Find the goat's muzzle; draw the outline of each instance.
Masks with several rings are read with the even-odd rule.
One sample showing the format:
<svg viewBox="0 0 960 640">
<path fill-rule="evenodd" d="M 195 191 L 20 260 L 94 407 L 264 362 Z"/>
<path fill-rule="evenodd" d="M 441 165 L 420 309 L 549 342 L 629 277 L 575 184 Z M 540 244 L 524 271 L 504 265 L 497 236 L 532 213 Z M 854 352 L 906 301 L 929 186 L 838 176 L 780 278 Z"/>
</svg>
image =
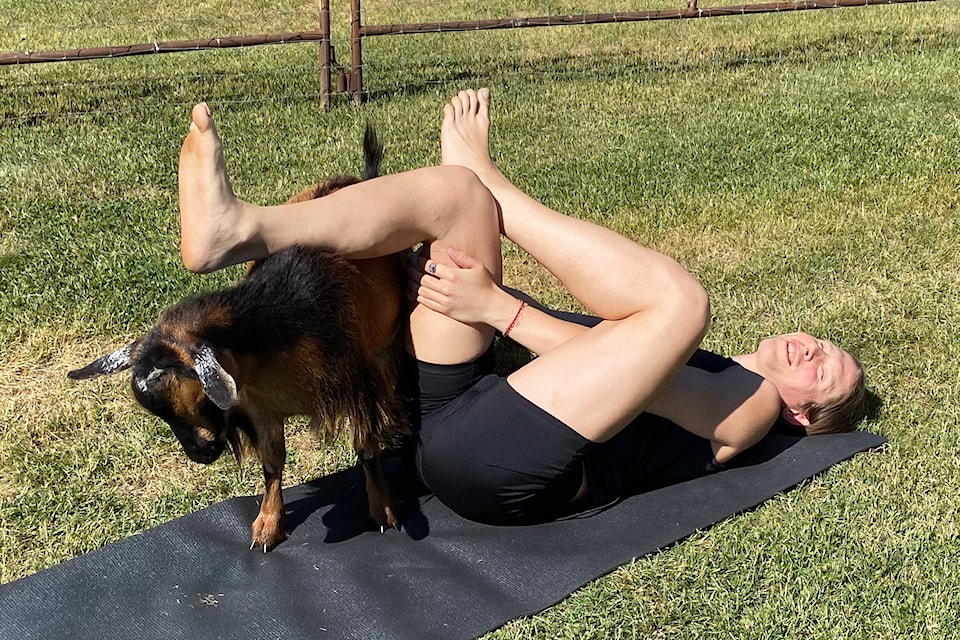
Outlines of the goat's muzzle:
<svg viewBox="0 0 960 640">
<path fill-rule="evenodd" d="M 208 440 L 201 436 L 196 428 L 171 425 L 173 431 L 180 443 L 184 452 L 191 461 L 202 464 L 210 464 L 219 459 L 226 447 L 226 443 L 221 440 Z"/>
</svg>

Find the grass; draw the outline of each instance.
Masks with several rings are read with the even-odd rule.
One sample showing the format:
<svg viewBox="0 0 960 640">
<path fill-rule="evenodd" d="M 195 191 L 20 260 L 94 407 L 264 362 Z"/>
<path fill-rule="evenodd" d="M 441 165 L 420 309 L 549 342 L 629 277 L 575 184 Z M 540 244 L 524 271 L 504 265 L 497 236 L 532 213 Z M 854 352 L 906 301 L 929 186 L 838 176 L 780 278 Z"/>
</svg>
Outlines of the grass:
<svg viewBox="0 0 960 640">
<path fill-rule="evenodd" d="M 217 112 L 235 185 L 243 197 L 277 203 L 316 178 L 361 167 L 359 139 L 366 119 L 377 123 L 386 142 L 385 170 L 398 171 L 438 161 L 435 126 L 444 97 L 465 86 L 489 83 L 495 94 L 494 154 L 506 173 L 552 207 L 597 221 L 678 258 L 700 277 L 712 295 L 715 318 L 706 346 L 729 354 L 750 348 L 764 335 L 799 329 L 832 338 L 859 355 L 882 406 L 866 427 L 890 439 L 883 452 L 857 457 L 786 495 L 596 580 L 554 608 L 491 633 L 490 638 L 846 638 L 959 637 L 960 589 L 960 373 L 956 329 L 960 324 L 960 96 L 960 4 L 937 3 L 684 22 L 384 38 L 365 43 L 365 78 L 374 99 L 359 109 L 342 104 L 325 114 L 316 101 L 316 49 L 305 45 L 0 69 L 0 456 L 0 582 L 7 582 L 236 494 L 258 491 L 259 472 L 224 460 L 209 468 L 188 464 L 168 428 L 135 408 L 121 378 L 83 384 L 67 382 L 65 372 L 143 333 L 164 307 L 188 294 L 237 280 L 238 270 L 200 277 L 185 274 L 177 259 L 175 162 L 191 103 L 209 99 Z M 141 23 L 160 24 L 158 39 L 264 32 L 285 24 L 308 24 L 310 7 L 273 5 L 270 16 L 251 3 L 203 4 L 185 18 L 173 5 L 85 2 L 22 4 L 0 0 L 9 29 L 0 29 L 0 51 L 147 40 Z M 349 465 L 345 446 L 320 447 L 296 424 L 290 433 L 290 484 Z M 574 305 L 549 276 L 507 246 L 508 282 L 557 305 Z M 426 7 L 368 3 L 368 22 L 432 18 Z M 528 15 L 572 12 L 565 4 L 520 6 Z M 591 12 L 620 7 L 580 2 Z"/>
</svg>

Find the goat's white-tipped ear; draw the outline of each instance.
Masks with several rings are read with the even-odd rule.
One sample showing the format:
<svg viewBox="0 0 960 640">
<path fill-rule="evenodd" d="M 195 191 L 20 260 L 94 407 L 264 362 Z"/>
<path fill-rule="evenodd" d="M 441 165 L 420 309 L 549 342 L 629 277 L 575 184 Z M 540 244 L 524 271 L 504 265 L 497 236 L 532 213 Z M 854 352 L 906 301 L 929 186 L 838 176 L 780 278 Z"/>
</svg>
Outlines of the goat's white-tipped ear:
<svg viewBox="0 0 960 640">
<path fill-rule="evenodd" d="M 88 379 L 116 373 L 125 370 L 131 366 L 133 356 L 140 341 L 135 341 L 111 353 L 103 356 L 80 369 L 72 370 L 67 373 L 68 378 L 76 380 Z"/>
<path fill-rule="evenodd" d="M 235 405 L 238 398 L 235 380 L 219 363 L 210 345 L 200 345 L 194 356 L 194 369 L 203 387 L 205 393 L 220 409 L 225 410 Z"/>
</svg>

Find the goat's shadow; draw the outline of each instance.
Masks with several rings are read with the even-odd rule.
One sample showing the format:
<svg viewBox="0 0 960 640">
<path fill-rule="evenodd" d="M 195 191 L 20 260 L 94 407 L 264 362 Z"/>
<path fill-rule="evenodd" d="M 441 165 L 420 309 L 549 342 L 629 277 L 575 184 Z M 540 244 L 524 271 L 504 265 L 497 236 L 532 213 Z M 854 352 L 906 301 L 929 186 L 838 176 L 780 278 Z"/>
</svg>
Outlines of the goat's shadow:
<svg viewBox="0 0 960 640">
<path fill-rule="evenodd" d="M 322 526 L 325 530 L 322 540 L 327 543 L 341 542 L 370 531 L 379 531 L 379 527 L 369 519 L 364 474 L 359 464 L 349 468 L 289 489 L 284 491 L 286 514 L 285 524 L 288 533 L 292 533 L 298 528 L 305 525 L 311 528 Z M 420 507 L 420 499 L 430 494 L 413 473 L 409 459 L 398 455 L 383 458 L 383 467 L 392 496 L 400 530 L 415 541 L 429 536 L 429 525 Z"/>
</svg>

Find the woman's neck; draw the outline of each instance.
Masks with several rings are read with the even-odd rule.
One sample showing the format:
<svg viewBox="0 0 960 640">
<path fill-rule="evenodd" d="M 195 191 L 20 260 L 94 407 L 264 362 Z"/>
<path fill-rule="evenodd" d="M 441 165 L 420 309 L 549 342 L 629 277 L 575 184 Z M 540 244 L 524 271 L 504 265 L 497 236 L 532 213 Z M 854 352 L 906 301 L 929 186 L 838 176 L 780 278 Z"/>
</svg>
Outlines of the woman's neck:
<svg viewBox="0 0 960 640">
<path fill-rule="evenodd" d="M 763 375 L 757 361 L 756 352 L 752 353 L 733 356 L 732 359 L 745 369 L 762 377 Z"/>
</svg>

